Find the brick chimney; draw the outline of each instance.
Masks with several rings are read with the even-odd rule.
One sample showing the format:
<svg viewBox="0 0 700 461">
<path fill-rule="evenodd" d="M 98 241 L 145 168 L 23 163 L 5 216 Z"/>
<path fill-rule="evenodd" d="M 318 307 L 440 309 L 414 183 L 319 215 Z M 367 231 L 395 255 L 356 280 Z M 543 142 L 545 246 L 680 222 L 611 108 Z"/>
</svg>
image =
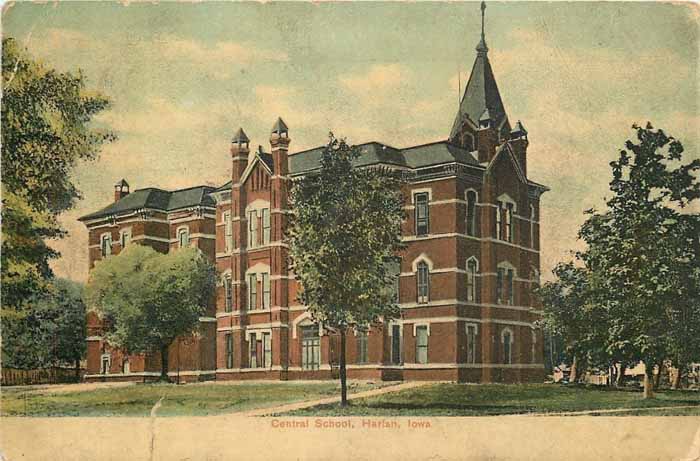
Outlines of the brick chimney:
<svg viewBox="0 0 700 461">
<path fill-rule="evenodd" d="M 479 129 L 477 133 L 477 141 L 478 159 L 479 163 L 487 163 L 491 161 L 495 155 L 498 137 L 490 115 L 488 109 L 485 109 L 479 120 Z"/>
<path fill-rule="evenodd" d="M 129 185 L 125 179 L 122 179 L 114 185 L 114 203 L 120 200 L 129 194 Z"/>
<path fill-rule="evenodd" d="M 519 120 L 510 134 L 510 143 L 513 150 L 524 175 L 527 176 L 527 148 L 529 144 L 527 136 L 528 132 Z"/>
</svg>

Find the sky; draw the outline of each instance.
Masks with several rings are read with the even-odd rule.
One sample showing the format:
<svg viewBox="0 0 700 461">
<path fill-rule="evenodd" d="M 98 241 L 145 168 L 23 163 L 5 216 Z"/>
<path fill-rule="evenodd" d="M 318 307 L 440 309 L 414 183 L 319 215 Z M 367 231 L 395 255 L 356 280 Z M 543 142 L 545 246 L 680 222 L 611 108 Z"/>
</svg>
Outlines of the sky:
<svg viewBox="0 0 700 461">
<path fill-rule="evenodd" d="M 114 183 L 125 177 L 133 190 L 144 187 L 179 188 L 203 184 L 222 185 L 230 174 L 229 142 L 236 130 L 242 126 L 254 144 L 269 148 L 269 132 L 278 115 L 290 126 L 291 152 L 325 144 L 329 130 L 355 144 L 376 140 L 399 148 L 446 139 L 456 113 L 460 89 L 468 79 L 480 33 L 479 2 L 409 3 L 157 3 L 62 2 L 5 4 L 2 16 L 2 34 L 16 38 L 35 58 L 60 71 L 83 70 L 89 89 L 108 95 L 113 105 L 94 120 L 97 125 L 112 127 L 120 139 L 104 147 L 97 160 L 77 165 L 72 176 L 84 198 L 60 218 L 69 236 L 50 244 L 63 255 L 52 264 L 56 275 L 82 281 L 88 279 L 87 231 L 77 218 L 111 203 Z M 485 27 L 490 60 L 511 124 L 520 119 L 529 132 L 528 177 L 551 188 L 542 198 L 541 228 L 542 272 L 546 278 L 557 262 L 571 259 L 571 251 L 582 247 L 576 235 L 587 209 L 603 207 L 611 175 L 609 164 L 632 135 L 631 124 L 650 122 L 684 142 L 687 160 L 698 156 L 700 134 L 698 79 L 698 6 L 688 3 L 488 2 Z"/>
</svg>

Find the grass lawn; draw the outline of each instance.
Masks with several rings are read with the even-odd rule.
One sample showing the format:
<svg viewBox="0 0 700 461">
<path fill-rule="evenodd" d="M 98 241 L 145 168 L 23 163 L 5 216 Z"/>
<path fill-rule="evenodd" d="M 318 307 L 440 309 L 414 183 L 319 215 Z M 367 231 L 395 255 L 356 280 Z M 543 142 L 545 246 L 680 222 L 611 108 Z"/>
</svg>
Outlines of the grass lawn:
<svg viewBox="0 0 700 461">
<path fill-rule="evenodd" d="M 655 399 L 643 400 L 641 391 L 618 390 L 588 386 L 565 386 L 553 384 L 506 385 L 475 385 L 446 383 L 432 385 L 351 401 L 349 407 L 341 409 L 336 405 L 323 405 L 283 414 L 286 416 L 481 416 L 532 413 L 552 413 L 593 410 L 697 405 L 696 408 L 672 410 L 643 410 L 627 413 L 610 413 L 605 416 L 626 415 L 691 415 L 700 416 L 700 391 L 670 391 L 658 392 Z"/>
<path fill-rule="evenodd" d="M 163 384 L 135 384 L 122 387 L 106 387 L 89 390 L 52 392 L 50 388 L 39 389 L 28 387 L 2 388 L 0 395 L 0 416 L 148 416 L 154 404 L 163 396 L 162 406 L 158 410 L 158 416 L 191 416 L 210 415 L 242 411 L 263 407 L 274 406 L 293 402 L 318 399 L 340 395 L 340 385 L 336 382 L 297 381 L 293 382 L 264 382 L 227 384 L 223 383 L 206 383 L 185 385 Z M 368 390 L 386 383 L 348 382 L 349 392 Z"/>
</svg>

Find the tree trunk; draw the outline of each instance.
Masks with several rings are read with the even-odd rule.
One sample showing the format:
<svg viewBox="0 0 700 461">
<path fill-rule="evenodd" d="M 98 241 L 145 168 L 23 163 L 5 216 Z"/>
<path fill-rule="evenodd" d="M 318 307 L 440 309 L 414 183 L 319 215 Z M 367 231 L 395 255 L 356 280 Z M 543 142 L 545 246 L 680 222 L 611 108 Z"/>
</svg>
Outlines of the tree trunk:
<svg viewBox="0 0 700 461">
<path fill-rule="evenodd" d="M 169 345 L 167 344 L 165 345 L 161 345 L 161 374 L 158 381 L 170 382 L 168 375 L 168 353 Z"/>
<path fill-rule="evenodd" d="M 577 374 L 577 357 L 578 356 L 574 355 L 572 364 L 570 368 L 569 383 L 574 383 L 576 382 L 578 377 Z"/>
<path fill-rule="evenodd" d="M 619 368 L 619 370 L 616 379 L 616 387 L 620 388 L 624 386 L 625 384 L 625 377 L 626 369 L 627 367 L 625 363 L 620 363 Z"/>
<path fill-rule="evenodd" d="M 80 382 L 80 358 L 76 358 L 75 361 L 75 374 L 76 382 Z"/>
<path fill-rule="evenodd" d="M 644 399 L 650 399 L 654 398 L 653 379 L 653 363 L 644 363 L 645 367 L 644 386 Z"/>
<path fill-rule="evenodd" d="M 675 374 L 671 383 L 671 388 L 674 389 L 679 389 L 682 387 L 682 383 L 681 379 L 684 367 L 682 365 L 678 365 L 677 370 Z"/>
<path fill-rule="evenodd" d="M 340 351 L 339 364 L 340 368 L 339 372 L 341 384 L 341 407 L 347 407 L 347 386 L 346 363 L 346 329 L 342 328 L 340 332 Z"/>
</svg>

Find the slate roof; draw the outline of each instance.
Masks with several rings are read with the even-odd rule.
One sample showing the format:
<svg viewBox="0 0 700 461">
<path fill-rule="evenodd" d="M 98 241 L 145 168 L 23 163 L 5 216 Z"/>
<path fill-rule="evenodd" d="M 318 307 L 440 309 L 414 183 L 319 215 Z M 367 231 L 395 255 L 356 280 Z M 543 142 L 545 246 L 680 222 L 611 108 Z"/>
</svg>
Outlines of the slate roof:
<svg viewBox="0 0 700 461">
<path fill-rule="evenodd" d="M 510 131 L 507 121 L 507 116 L 496 82 L 487 54 L 487 50 L 484 44 L 484 49 L 480 50 L 477 46 L 477 55 L 466 87 L 460 105 L 459 110 L 455 118 L 449 139 L 456 140 L 465 119 L 469 119 L 475 126 L 479 127 L 479 122 L 486 111 L 491 120 L 492 126 L 499 127 L 506 120 L 504 131 L 507 135 L 506 130 Z"/>
<path fill-rule="evenodd" d="M 173 191 L 168 191 L 156 188 L 149 188 L 139 189 L 134 191 L 123 198 L 98 211 L 79 218 L 80 221 L 94 219 L 111 215 L 117 215 L 143 208 L 148 208 L 166 211 L 171 211 L 183 208 L 198 206 L 215 206 L 215 202 L 209 194 L 215 190 L 215 187 L 205 186 L 197 186 Z"/>
<path fill-rule="evenodd" d="M 361 155 L 353 162 L 355 166 L 366 166 L 379 164 L 411 168 L 418 168 L 446 163 L 478 164 L 475 158 L 466 150 L 451 144 L 446 140 L 433 143 L 401 149 L 377 142 L 371 142 L 358 145 Z M 291 174 L 300 174 L 320 168 L 321 154 L 325 146 L 321 146 L 316 148 L 289 155 L 289 169 Z"/>
</svg>

